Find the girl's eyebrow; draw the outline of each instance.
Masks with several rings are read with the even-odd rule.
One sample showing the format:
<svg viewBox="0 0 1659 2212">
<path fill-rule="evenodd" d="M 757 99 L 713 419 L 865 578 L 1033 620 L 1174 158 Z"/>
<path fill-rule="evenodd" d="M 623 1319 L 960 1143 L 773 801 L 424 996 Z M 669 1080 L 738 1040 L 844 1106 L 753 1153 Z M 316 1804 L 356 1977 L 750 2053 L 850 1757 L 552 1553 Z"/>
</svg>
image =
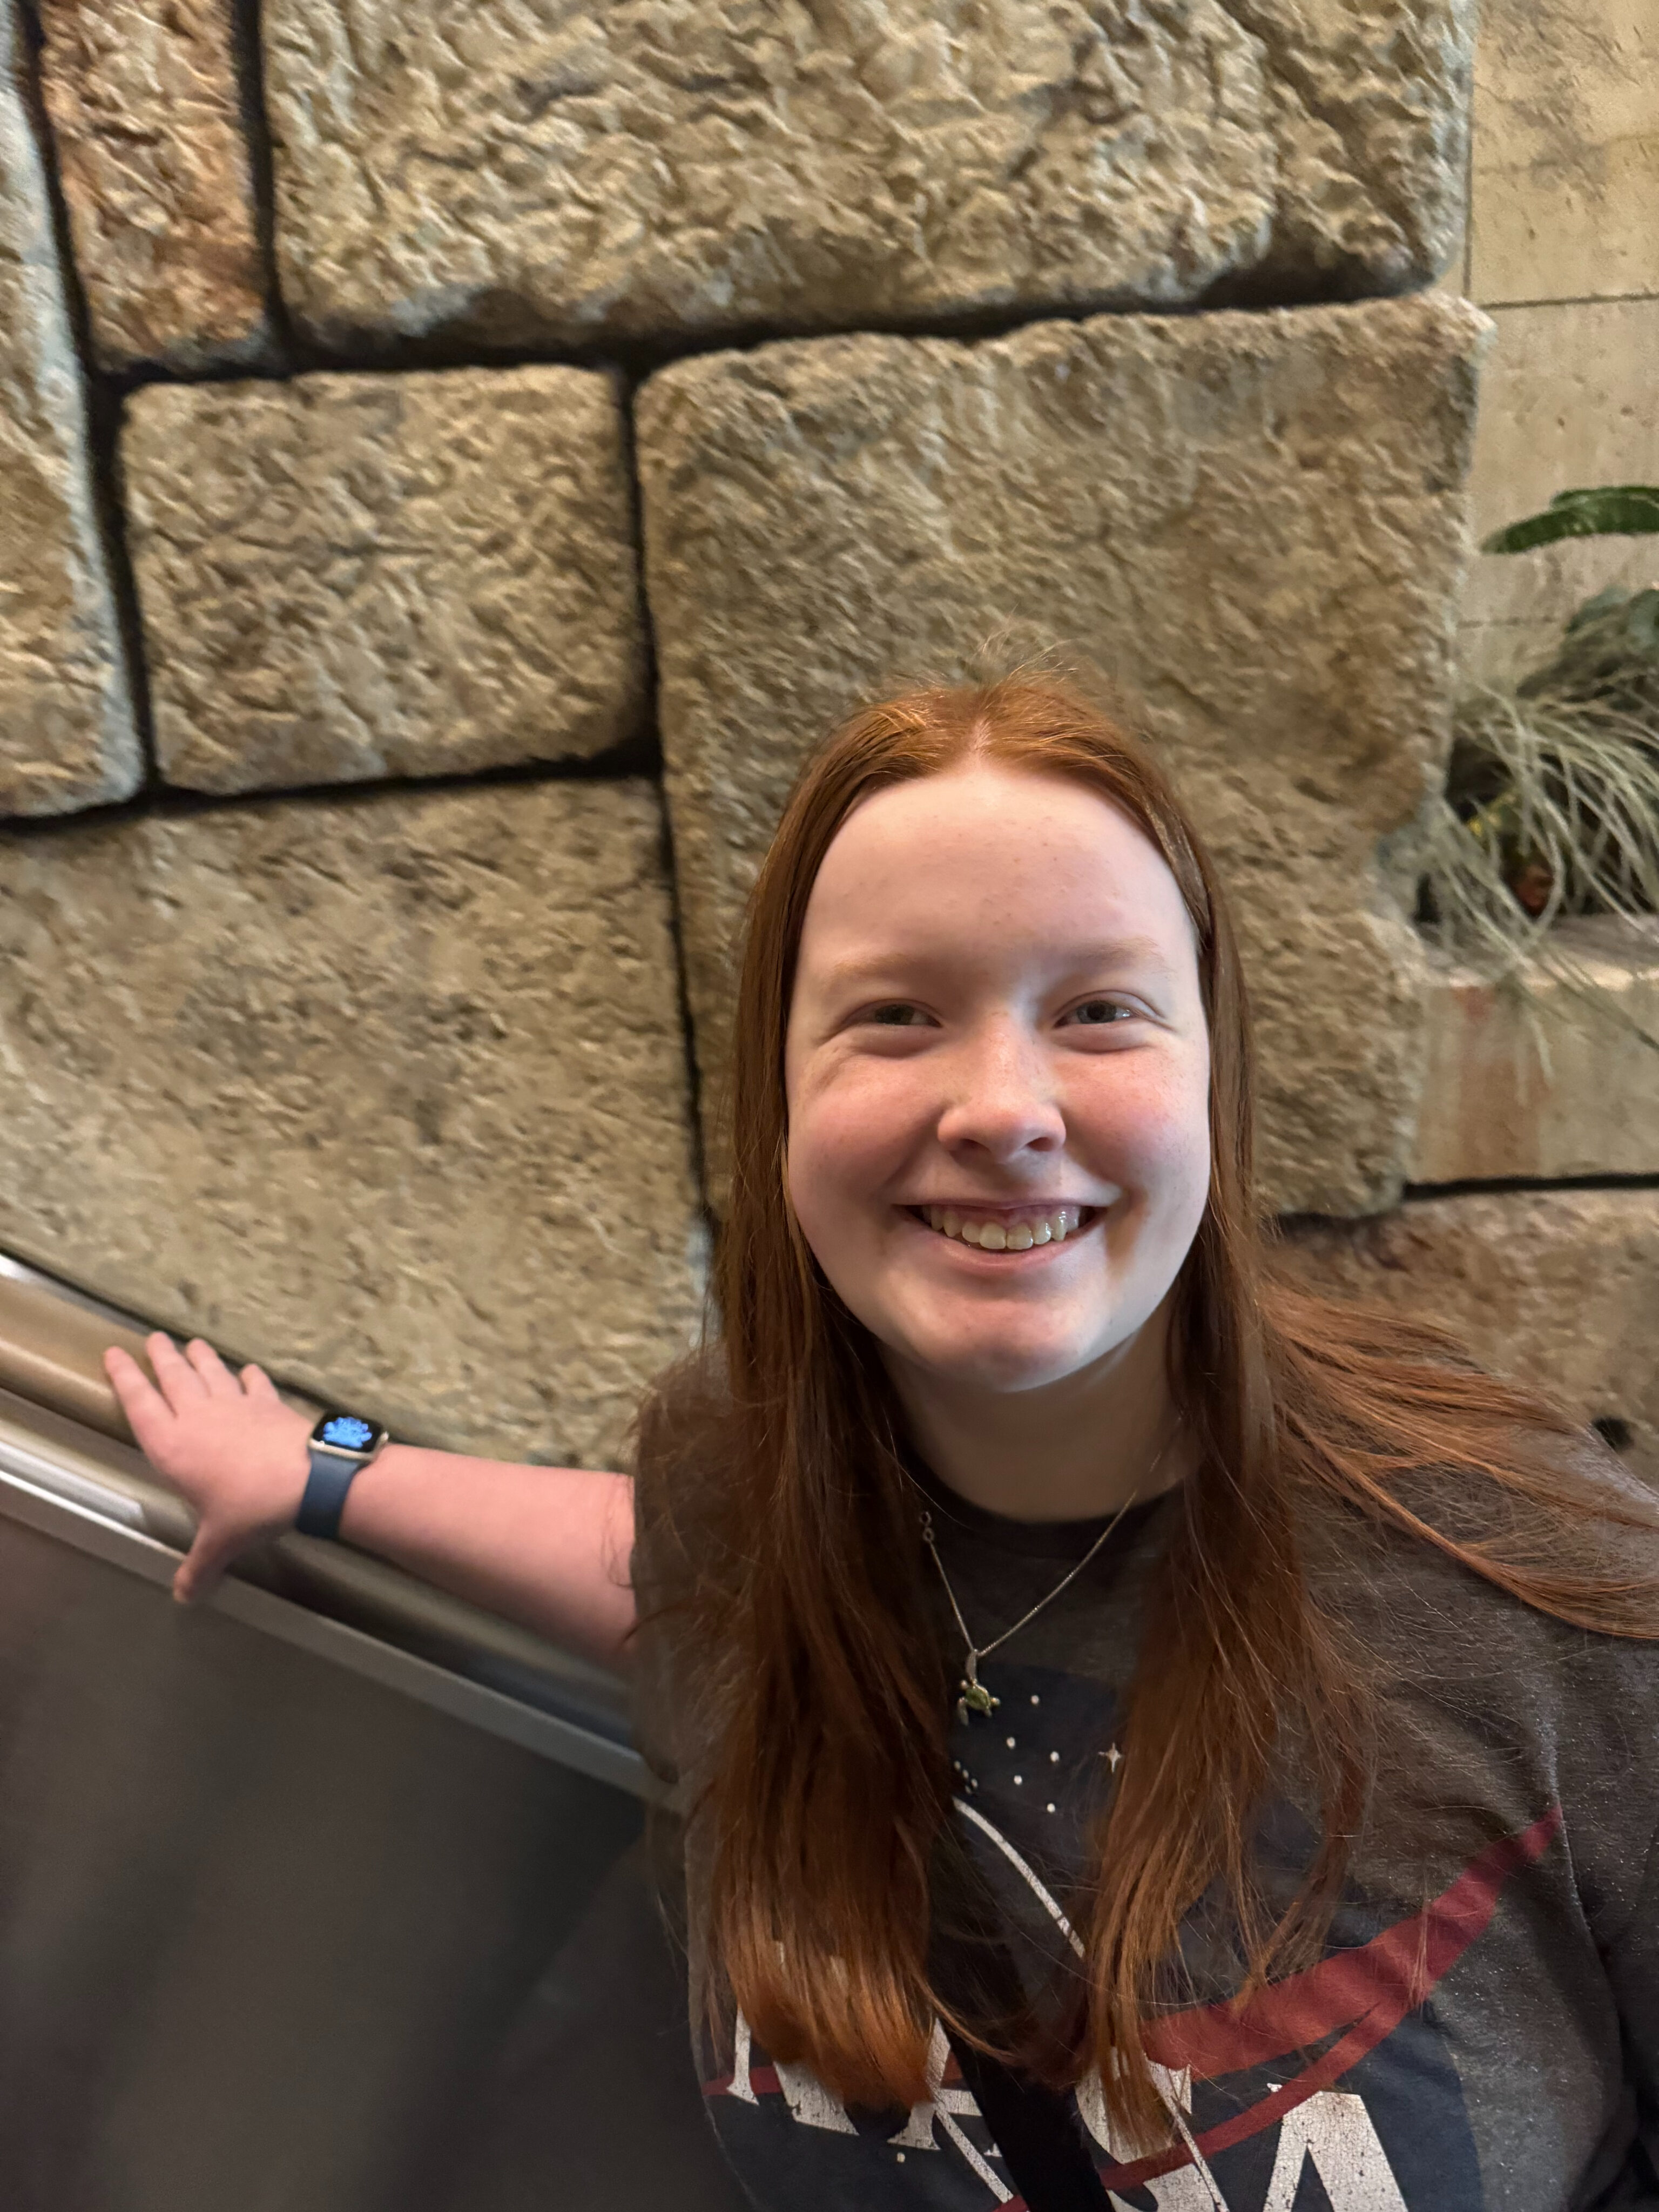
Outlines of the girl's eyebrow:
<svg viewBox="0 0 1659 2212">
<path fill-rule="evenodd" d="M 1079 949 L 1074 964 L 1080 969 L 1117 961 L 1140 962 L 1167 970 L 1170 963 L 1167 951 L 1156 939 L 1142 934 L 1130 934 L 1119 938 L 1105 939 Z"/>
<path fill-rule="evenodd" d="M 937 969 L 951 965 L 951 953 L 937 948 L 907 951 L 898 949 L 832 961 L 821 973 L 823 986 L 834 989 L 890 983 L 899 975 Z M 1167 951 L 1156 939 L 1144 934 L 1131 934 L 1060 949 L 1054 955 L 1054 966 L 1066 975 L 1083 975 L 1097 968 L 1126 963 L 1148 965 L 1167 974 L 1170 965 Z"/>
</svg>

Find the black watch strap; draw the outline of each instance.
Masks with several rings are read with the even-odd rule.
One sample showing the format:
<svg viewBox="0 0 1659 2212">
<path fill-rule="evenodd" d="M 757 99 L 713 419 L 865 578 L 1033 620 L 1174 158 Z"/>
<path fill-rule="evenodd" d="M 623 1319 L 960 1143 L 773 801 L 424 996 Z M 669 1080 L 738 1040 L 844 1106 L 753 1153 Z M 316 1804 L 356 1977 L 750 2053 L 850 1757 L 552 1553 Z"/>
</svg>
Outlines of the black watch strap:
<svg viewBox="0 0 1659 2212">
<path fill-rule="evenodd" d="M 309 1449 L 310 1474 L 295 1523 L 299 1533 L 320 1539 L 337 1540 L 345 1503 L 351 1483 L 365 1462 L 361 1457 L 339 1453 L 313 1443 Z"/>
<path fill-rule="evenodd" d="M 338 1540 L 344 1504 L 353 1480 L 362 1467 L 372 1462 L 388 1440 L 386 1429 L 358 1414 L 336 1410 L 320 1414 L 308 1440 L 309 1475 L 294 1524 L 300 1534 L 325 1540 Z"/>
</svg>

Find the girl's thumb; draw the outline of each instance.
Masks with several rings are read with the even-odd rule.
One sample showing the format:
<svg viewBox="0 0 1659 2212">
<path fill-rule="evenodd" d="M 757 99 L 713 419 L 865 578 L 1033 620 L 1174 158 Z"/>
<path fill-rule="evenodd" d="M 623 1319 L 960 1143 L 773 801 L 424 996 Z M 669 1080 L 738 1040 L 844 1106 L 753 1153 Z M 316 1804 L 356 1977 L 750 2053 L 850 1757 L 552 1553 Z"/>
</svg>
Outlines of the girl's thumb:
<svg viewBox="0 0 1659 2212">
<path fill-rule="evenodd" d="M 198 1529 L 191 1547 L 174 1574 L 171 1590 L 175 1601 L 185 1605 L 198 1603 L 211 1595 L 239 1548 L 234 1536 L 204 1523 Z"/>
</svg>

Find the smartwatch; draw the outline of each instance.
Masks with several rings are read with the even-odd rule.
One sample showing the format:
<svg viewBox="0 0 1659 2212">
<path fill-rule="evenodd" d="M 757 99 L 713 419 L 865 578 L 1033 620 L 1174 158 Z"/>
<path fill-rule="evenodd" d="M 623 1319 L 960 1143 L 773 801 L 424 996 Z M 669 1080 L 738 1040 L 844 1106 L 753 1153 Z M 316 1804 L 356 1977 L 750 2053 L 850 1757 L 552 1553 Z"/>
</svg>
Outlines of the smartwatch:
<svg viewBox="0 0 1659 2212">
<path fill-rule="evenodd" d="M 355 1475 L 377 1455 L 387 1441 L 387 1431 L 359 1416 L 337 1411 L 324 1413 L 314 1426 L 308 1441 L 310 1473 L 295 1524 L 300 1534 L 336 1540 L 348 1492 Z"/>
</svg>

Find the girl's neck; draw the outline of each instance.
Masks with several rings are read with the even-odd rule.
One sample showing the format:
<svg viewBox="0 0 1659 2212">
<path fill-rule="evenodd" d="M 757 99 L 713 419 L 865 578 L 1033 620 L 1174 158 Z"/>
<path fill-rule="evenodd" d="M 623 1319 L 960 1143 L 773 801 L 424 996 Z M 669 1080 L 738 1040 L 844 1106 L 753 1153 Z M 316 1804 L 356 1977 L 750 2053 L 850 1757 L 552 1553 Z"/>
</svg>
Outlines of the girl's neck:
<svg viewBox="0 0 1659 2212">
<path fill-rule="evenodd" d="M 1109 1514 L 1128 1501 L 1159 1495 L 1190 1472 L 1191 1440 L 1181 1431 L 1168 1380 L 1166 1316 L 1161 1309 L 1130 1342 L 1087 1369 L 1034 1390 L 998 1394 L 888 1358 L 887 1364 L 915 1444 L 939 1480 L 969 1503 L 1006 1517 L 1030 1522 L 1081 1520 Z"/>
</svg>

